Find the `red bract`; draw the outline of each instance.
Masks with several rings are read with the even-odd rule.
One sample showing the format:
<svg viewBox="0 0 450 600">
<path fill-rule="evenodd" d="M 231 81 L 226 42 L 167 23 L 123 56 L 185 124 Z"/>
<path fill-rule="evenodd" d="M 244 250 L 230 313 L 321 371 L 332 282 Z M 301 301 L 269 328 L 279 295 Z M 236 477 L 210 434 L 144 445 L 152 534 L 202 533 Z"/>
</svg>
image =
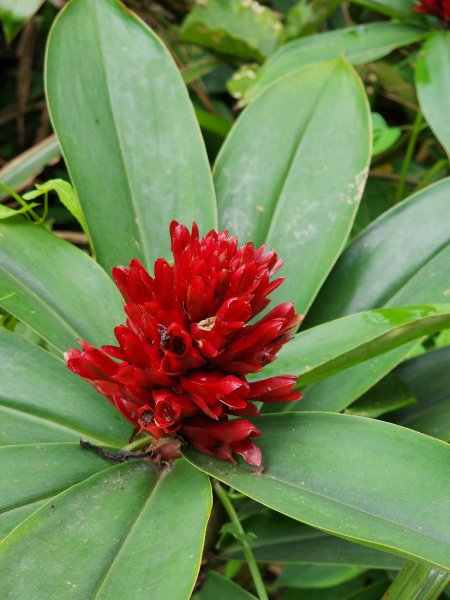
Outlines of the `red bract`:
<svg viewBox="0 0 450 600">
<path fill-rule="evenodd" d="M 200 240 L 196 223 L 190 230 L 174 221 L 170 228 L 174 266 L 161 258 L 155 262 L 153 278 L 137 259 L 131 260 L 129 268 L 119 267 L 113 269 L 113 277 L 125 300 L 126 325 L 119 325 L 115 330 L 118 346 L 95 347 L 81 341 L 82 351 L 73 348 L 66 355 L 67 367 L 88 381 L 102 394 L 134 425 L 151 434 L 155 449 L 165 457 L 174 455 L 174 438 L 187 442 L 200 451 L 233 461 L 232 453 L 240 454 L 252 465 L 261 465 L 261 451 L 252 439 L 260 435 L 256 426 L 244 418 L 260 414 L 254 402 L 285 402 L 299 399 L 301 394 L 293 389 L 297 377 L 290 375 L 274 377 L 249 383 L 245 376 L 260 370 L 274 359 L 281 346 L 291 338 L 301 319 L 291 303 L 280 304 L 252 325 L 247 324 L 269 304 L 268 295 L 282 283 L 282 278 L 272 279 L 281 264 L 276 254 L 263 246 L 256 250 L 251 242 L 239 247 L 237 239 L 226 232 L 211 231 Z"/>
<path fill-rule="evenodd" d="M 450 0 L 420 0 L 418 5 L 413 8 L 414 12 L 422 13 L 438 17 L 446 21 L 450 21 Z"/>
</svg>

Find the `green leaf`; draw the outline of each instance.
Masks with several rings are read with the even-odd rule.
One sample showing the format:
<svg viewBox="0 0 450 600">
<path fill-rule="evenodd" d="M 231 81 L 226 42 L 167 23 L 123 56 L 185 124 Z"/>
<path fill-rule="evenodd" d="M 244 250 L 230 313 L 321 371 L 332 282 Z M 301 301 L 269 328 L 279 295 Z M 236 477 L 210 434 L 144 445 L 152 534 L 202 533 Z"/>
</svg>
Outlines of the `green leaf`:
<svg viewBox="0 0 450 600">
<path fill-rule="evenodd" d="M 422 19 L 412 11 L 414 4 L 409 0 L 351 0 L 352 3 L 357 4 L 391 17 L 396 17 L 401 19 L 405 19 L 409 21 L 419 21 Z"/>
<path fill-rule="evenodd" d="M 282 43 L 283 33 L 281 21 L 277 14 L 255 0 L 202 0 L 196 3 L 183 22 L 181 30 L 182 39 L 212 49 L 218 53 L 235 57 L 246 60 L 263 60 L 272 53 Z"/>
<path fill-rule="evenodd" d="M 305 312 L 342 249 L 349 233 L 365 183 L 370 155 L 370 118 L 367 101 L 359 80 L 350 66 L 343 59 L 298 70 L 277 82 L 247 108 L 230 133 L 220 153 L 215 170 L 215 180 L 219 206 L 220 225 L 237 234 L 242 242 L 251 240 L 257 245 L 265 243 L 276 250 L 285 262 L 281 272 L 287 279 L 273 297 L 273 302 L 288 300 L 296 302 L 298 311 Z M 344 143 L 347 152 L 340 151 Z"/>
<path fill-rule="evenodd" d="M 319 294 L 306 319 L 306 327 L 361 310 L 373 308 L 384 305 L 389 306 L 446 302 L 450 285 L 448 266 L 450 258 L 450 206 L 448 199 L 450 180 L 446 179 L 429 187 L 387 212 L 373 223 L 345 250 Z M 298 410 L 341 410 L 365 392 L 398 364 L 414 348 L 414 344 L 406 344 L 403 348 L 399 348 L 316 384 L 306 390 L 302 403 L 298 403 Z M 411 231 L 420 232 L 411 245 Z"/>
<path fill-rule="evenodd" d="M 450 581 L 450 573 L 429 566 L 429 565 L 411 561 L 408 561 L 400 571 L 383 597 L 383 600 L 403 600 L 406 598 L 414 598 L 414 600 L 437 600 L 445 589 Z"/>
<path fill-rule="evenodd" d="M 21 29 L 40 7 L 43 4 L 44 0 L 0 0 L 0 20 L 2 21 L 4 33 L 8 43 L 11 43 Z"/>
<path fill-rule="evenodd" d="M 285 587 L 307 589 L 325 588 L 337 585 L 353 579 L 364 572 L 365 570 L 357 567 L 337 565 L 288 565 L 283 570 L 281 574 L 276 581 L 276 587 Z"/>
<path fill-rule="evenodd" d="M 261 432 L 259 440 L 265 462 L 265 469 L 259 476 L 243 463 L 236 466 L 192 450 L 184 450 L 185 456 L 197 467 L 257 501 L 291 517 L 344 538 L 434 564 L 442 568 L 450 568 L 450 535 L 448 519 L 450 504 L 448 463 L 450 458 L 450 447 L 442 442 L 407 429 L 373 419 L 338 414 L 306 413 L 267 415 L 254 420 Z M 414 459 L 414 469 L 410 468 L 412 455 Z"/>
<path fill-rule="evenodd" d="M 417 398 L 417 403 L 392 415 L 392 419 L 397 423 L 437 438 L 450 441 L 450 347 L 445 347 L 438 350 L 428 352 L 418 357 L 406 361 L 397 367 L 395 373 L 400 378 L 412 389 Z"/>
<path fill-rule="evenodd" d="M 75 218 L 81 226 L 84 232 L 89 236 L 89 234 L 83 213 L 76 193 L 70 183 L 61 179 L 51 179 L 42 184 L 35 184 L 36 189 L 27 193 L 23 196 L 25 200 L 34 199 L 50 192 L 56 192 L 60 201 L 69 211 Z"/>
<path fill-rule="evenodd" d="M 402 345 L 411 340 L 424 335 L 428 335 L 450 327 L 450 304 L 442 305 L 392 308 L 368 311 L 334 320 L 302 332 L 282 348 L 276 361 L 265 368 L 264 373 L 272 375 L 284 373 L 292 373 L 299 377 L 300 385 L 307 385 L 377 355 Z"/>
<path fill-rule="evenodd" d="M 0 538 L 7 534 L 27 516 L 29 512 L 34 512 L 44 500 L 51 498 L 68 487 L 86 479 L 95 473 L 108 467 L 108 463 L 104 460 L 91 452 L 81 450 L 78 443 L 40 443 L 0 447 L 0 478 L 2 482 L 2 491 L 0 503 Z"/>
<path fill-rule="evenodd" d="M 214 571 L 210 571 L 204 583 L 198 593 L 193 598 L 193 600 L 256 600 L 255 596 L 254 596 L 243 589 L 234 582 L 220 574 Z"/>
<path fill-rule="evenodd" d="M 314 0 L 307 2 L 307 0 L 299 0 L 288 12 L 286 16 L 286 35 L 289 39 L 312 34 L 316 32 L 324 22 L 325 23 L 332 14 L 339 6 L 342 0 Z"/>
<path fill-rule="evenodd" d="M 448 99 L 450 95 L 450 31 L 435 31 L 423 46 L 416 67 L 416 85 L 421 109 L 428 123 L 450 157 L 450 125 L 448 117 Z"/>
<path fill-rule="evenodd" d="M 257 561 L 268 563 L 294 563 L 328 565 L 344 565 L 356 567 L 397 570 L 403 565 L 404 559 L 389 553 L 356 544 L 312 528 L 272 511 L 265 510 L 244 520 L 243 525 L 246 531 L 253 533 L 257 537 L 249 543 Z M 221 555 L 223 558 L 242 559 L 243 555 L 240 546 L 233 542 L 226 546 Z"/>
<path fill-rule="evenodd" d="M 199 568 L 206 526 L 212 500 L 208 478 L 183 461 L 177 461 L 172 470 L 158 471 L 148 463 L 134 461 L 126 464 L 111 467 L 75 486 L 48 502 L 15 530 L 3 543 L 0 553 L 1 562 L 2 592 L 5 600 L 20 596 L 37 597 L 115 599 L 126 597 L 135 598 L 150 591 L 153 598 L 170 598 L 189 599 Z"/>
<path fill-rule="evenodd" d="M 372 418 L 376 418 L 382 415 L 410 405 L 416 402 L 416 399 L 410 388 L 394 373 L 390 373 L 345 410 L 348 413 Z"/>
<path fill-rule="evenodd" d="M 398 139 L 402 133 L 399 127 L 390 127 L 380 113 L 372 113 L 373 137 L 373 154 L 374 156 L 382 153 L 389 149 Z"/>
<path fill-rule="evenodd" d="M 152 31 L 121 4 L 113 0 L 73 0 L 58 16 L 49 37 L 46 62 L 46 89 L 52 121 L 60 142 L 68 168 L 92 237 L 97 258 L 104 268 L 126 263 L 136 255 L 150 268 L 155 258 L 166 255 L 171 247 L 167 228 L 172 218 L 188 224 L 195 219 L 203 231 L 216 225 L 214 194 L 206 153 L 194 112 L 180 74 L 169 53 Z"/>
<path fill-rule="evenodd" d="M 13 209 L 1 204 L 0 205 L 0 220 L 7 219 L 27 212 L 38 205 L 37 203 L 30 203 L 26 206 L 24 206 L 19 209 Z"/>
<path fill-rule="evenodd" d="M 18 218 L 0 222 L 0 257 L 2 276 L 0 280 L 0 305 L 34 330 L 55 348 L 64 351 L 75 345 L 79 338 L 94 344 L 106 344 L 114 341 L 113 328 L 125 320 L 121 298 L 113 282 L 98 265 L 81 250 L 49 233 L 44 227 L 27 222 Z"/>
<path fill-rule="evenodd" d="M 0 181 L 7 185 L 7 186 L 16 190 L 30 180 L 37 176 L 47 164 L 57 159 L 60 155 L 59 143 L 54 135 L 47 138 L 10 161 L 0 169 Z M 8 192 L 4 189 L 0 189 L 0 200 L 9 196 Z"/>
<path fill-rule="evenodd" d="M 78 442 L 81 436 L 97 444 L 120 447 L 124 446 L 131 433 L 131 426 L 124 420 L 116 409 L 83 380 L 71 373 L 59 359 L 45 350 L 12 333 L 2 330 L 0 334 L 0 361 L 2 365 L 2 376 L 0 380 L 0 445 L 70 441 Z"/>
<path fill-rule="evenodd" d="M 391 22 L 380 22 L 361 25 L 324 32 L 302 38 L 283 45 L 262 67 L 242 98 L 241 105 L 252 101 L 268 86 L 281 77 L 296 69 L 329 60 L 336 59 L 343 54 L 351 64 L 357 65 L 373 61 L 387 55 L 395 49 L 418 41 L 426 37 L 427 32 L 420 28 L 399 23 Z"/>
</svg>

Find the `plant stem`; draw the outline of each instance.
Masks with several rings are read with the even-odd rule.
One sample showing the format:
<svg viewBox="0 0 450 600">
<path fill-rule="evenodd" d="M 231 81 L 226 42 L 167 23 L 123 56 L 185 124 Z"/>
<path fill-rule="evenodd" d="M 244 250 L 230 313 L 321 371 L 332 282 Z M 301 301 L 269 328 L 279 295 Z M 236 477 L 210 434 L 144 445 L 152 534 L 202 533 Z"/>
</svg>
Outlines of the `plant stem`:
<svg viewBox="0 0 450 600">
<path fill-rule="evenodd" d="M 149 445 L 153 439 L 149 436 L 145 436 L 145 437 L 137 439 L 125 446 L 123 448 L 124 451 L 133 452 L 139 449 Z"/>
<path fill-rule="evenodd" d="M 418 111 L 416 116 L 408 143 L 406 151 L 401 170 L 399 183 L 397 189 L 394 203 L 396 204 L 402 200 L 404 196 L 405 185 L 418 136 L 420 132 L 423 120 L 423 116 L 420 110 Z"/>
<path fill-rule="evenodd" d="M 408 561 L 399 572 L 389 588 L 384 595 L 382 600 L 403 600 L 407 599 L 422 600 L 436 600 L 445 589 L 450 579 L 450 574 L 430 565 L 413 561 Z"/>
<path fill-rule="evenodd" d="M 269 600 L 265 586 L 255 558 L 248 542 L 243 538 L 240 542 L 242 546 L 244 555 L 251 573 L 258 596 L 260 600 Z M 214 481 L 213 486 L 215 491 L 231 521 L 235 526 L 239 533 L 245 535 L 245 532 L 227 492 L 218 481 Z"/>
<path fill-rule="evenodd" d="M 420 181 L 417 187 L 416 191 L 420 190 L 427 186 L 432 180 L 442 169 L 447 167 L 448 163 L 448 160 L 443 158 L 437 161 L 424 175 Z"/>
</svg>

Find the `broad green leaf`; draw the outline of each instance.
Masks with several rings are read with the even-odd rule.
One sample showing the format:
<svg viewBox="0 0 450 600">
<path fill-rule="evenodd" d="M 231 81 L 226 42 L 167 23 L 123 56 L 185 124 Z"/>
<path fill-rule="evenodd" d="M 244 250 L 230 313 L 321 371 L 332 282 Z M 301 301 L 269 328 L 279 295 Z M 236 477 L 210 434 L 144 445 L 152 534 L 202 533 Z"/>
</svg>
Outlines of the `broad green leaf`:
<svg viewBox="0 0 450 600">
<path fill-rule="evenodd" d="M 42 184 L 35 184 L 36 189 L 27 193 L 23 196 L 25 200 L 34 199 L 50 192 L 55 191 L 60 201 L 70 212 L 75 218 L 81 226 L 84 232 L 89 236 L 89 234 L 82 210 L 76 193 L 70 183 L 61 179 L 51 179 Z"/>
<path fill-rule="evenodd" d="M 392 22 L 379 22 L 339 29 L 320 33 L 295 40 L 284 45 L 262 66 L 241 100 L 241 105 L 252 101 L 268 86 L 276 80 L 297 68 L 306 66 L 337 58 L 343 54 L 351 64 L 357 65 L 373 61 L 388 54 L 397 48 L 408 45 L 424 38 L 428 33 L 418 27 Z"/>
<path fill-rule="evenodd" d="M 122 447 L 126 444 L 131 432 L 131 427 L 114 408 L 87 383 L 69 371 L 63 362 L 52 354 L 13 333 L 2 330 L 0 334 L 0 361 L 2 365 L 2 376 L 0 380 L 0 445 L 70 441 L 78 442 L 81 436 L 99 445 Z"/>
<path fill-rule="evenodd" d="M 8 42 L 11 42 L 21 29 L 40 7 L 43 4 L 44 0 L 0 0 L 0 19 L 2 22 L 5 35 Z"/>
<path fill-rule="evenodd" d="M 417 403 L 396 413 L 391 416 L 392 420 L 402 425 L 444 440 L 450 440 L 450 346 L 448 346 L 422 355 L 404 362 L 396 368 L 395 374 L 400 378 L 411 388 L 418 399 Z"/>
<path fill-rule="evenodd" d="M 246 60 L 263 60 L 268 56 L 273 53 L 282 42 L 283 32 L 280 19 L 276 13 L 254 0 L 203 0 L 196 4 L 183 21 L 181 32 L 182 39 L 212 49 L 218 53 L 235 57 Z"/>
<path fill-rule="evenodd" d="M 0 169 L 0 181 L 15 190 L 40 173 L 43 168 L 49 163 L 59 158 L 60 154 L 59 144 L 55 136 L 53 135 L 47 138 L 10 161 Z M 8 196 L 8 192 L 0 188 L 0 200 Z"/>
<path fill-rule="evenodd" d="M 421 109 L 428 123 L 450 157 L 450 125 L 448 117 L 448 99 L 450 95 L 450 31 L 437 31 L 424 43 L 416 68 L 416 85 Z"/>
<path fill-rule="evenodd" d="M 189 225 L 194 218 L 203 231 L 216 225 L 214 195 L 207 157 L 193 109 L 178 69 L 164 46 L 149 28 L 116 0 L 73 0 L 58 16 L 49 37 L 46 64 L 46 89 L 51 117 L 93 241 L 97 259 L 106 268 L 125 263 L 137 255 L 149 268 L 155 258 L 168 254 L 170 247 L 168 227 L 171 220 L 176 219 Z"/>
<path fill-rule="evenodd" d="M 441 593 L 445 590 L 450 580 L 450 572 L 440 570 L 425 564 L 420 563 L 413 561 L 408 561 L 396 577 L 389 588 L 383 596 L 382 600 L 403 600 L 406 598 L 413 598 L 416 600 L 436 600 L 441 597 Z"/>
<path fill-rule="evenodd" d="M 364 231 L 344 252 L 318 296 L 306 319 L 306 327 L 360 310 L 378 307 L 426 303 L 447 302 L 450 285 L 450 274 L 448 267 L 450 256 L 450 206 L 448 199 L 450 180 L 446 179 L 427 188 L 383 215 Z M 305 390 L 303 401 L 296 406 L 293 410 L 340 410 L 349 405 L 397 365 L 414 348 L 414 344 L 408 344 L 318 383 Z M 411 230 L 420 232 L 411 245 Z"/>
<path fill-rule="evenodd" d="M 389 553 L 356 544 L 335 536 L 330 535 L 288 518 L 275 512 L 266 510 L 243 520 L 243 525 L 246 531 L 257 536 L 249 542 L 256 559 L 261 562 L 272 563 L 292 563 L 330 565 L 344 565 L 356 567 L 397 570 L 403 565 L 404 559 Z M 223 558 L 243 559 L 242 549 L 235 541 L 226 546 L 222 554 Z"/>
<path fill-rule="evenodd" d="M 285 587 L 305 589 L 325 588 L 341 584 L 356 577 L 366 570 L 352 566 L 332 565 L 288 565 L 283 570 L 281 574 L 276 581 L 276 587 Z"/>
<path fill-rule="evenodd" d="M 30 203 L 26 206 L 24 206 L 19 209 L 13 209 L 2 204 L 0 204 L 0 220 L 7 219 L 27 212 L 38 205 L 37 203 Z"/>
<path fill-rule="evenodd" d="M 149 593 L 154 600 L 189 599 L 199 568 L 206 526 L 211 506 L 211 491 L 208 478 L 183 461 L 177 461 L 172 469 L 158 471 L 150 463 L 134 461 L 130 463 L 111 467 L 64 492 L 43 506 L 6 538 L 0 551 L 2 588 L 3 599 L 14 599 L 20 596 L 30 597 L 118 599 L 126 597 L 136 598 Z"/>
<path fill-rule="evenodd" d="M 237 234 L 242 242 L 251 240 L 257 245 L 265 243 L 276 250 L 285 262 L 281 272 L 287 279 L 275 293 L 273 302 L 284 300 L 295 301 L 299 312 L 306 311 L 344 245 L 350 230 L 365 183 L 370 155 L 370 117 L 367 101 L 359 80 L 350 66 L 343 59 L 295 71 L 272 86 L 245 110 L 230 133 L 220 153 L 215 170 L 215 181 L 219 206 L 219 224 Z M 347 151 L 341 152 L 344 143 Z"/>
<path fill-rule="evenodd" d="M 350 406 L 346 410 L 347 413 L 366 417 L 375 418 L 387 413 L 392 412 L 410 405 L 416 402 L 416 398 L 407 384 L 402 381 L 396 374 L 390 373 L 373 387 L 369 390 Z"/>
<path fill-rule="evenodd" d="M 373 419 L 328 413 L 305 413 L 268 415 L 254 420 L 262 434 L 258 441 L 264 457 L 265 467 L 262 474 L 256 474 L 246 465 L 235 466 L 192 450 L 185 450 L 184 455 L 197 467 L 257 501 L 291 517 L 344 538 L 434 564 L 442 568 L 450 568 L 450 534 L 448 518 L 450 507 L 450 483 L 448 465 L 450 458 L 450 449 L 447 444 L 413 431 Z M 410 467 L 414 456 L 414 468 Z"/>
<path fill-rule="evenodd" d="M 254 596 L 243 589 L 231 580 L 214 571 L 210 571 L 204 583 L 198 593 L 194 595 L 193 600 L 256 600 L 255 596 Z"/>
<path fill-rule="evenodd" d="M 49 233 L 44 226 L 36 225 L 19 218 L 0 222 L 0 258 L 2 275 L 0 279 L 0 305 L 30 327 L 57 349 L 64 351 L 75 345 L 78 338 L 96 344 L 106 344 L 114 341 L 113 328 L 125 320 L 120 296 L 113 282 L 99 266 L 81 250 Z"/>
<path fill-rule="evenodd" d="M 2 483 L 2 493 L 0 499 L 0 538 L 7 534 L 31 512 L 38 508 L 42 501 L 49 499 L 68 487 L 73 485 L 108 467 L 109 463 L 90 452 L 81 450 L 78 443 L 48 443 L 34 444 L 26 443 L 22 445 L 0 447 L 0 479 Z"/>
<path fill-rule="evenodd" d="M 368 311 L 334 320 L 302 332 L 282 348 L 276 361 L 265 368 L 265 374 L 293 373 L 298 377 L 300 385 L 307 385 L 392 349 L 418 337 L 431 334 L 450 327 L 450 304 L 441 305 L 392 308 Z"/>
</svg>

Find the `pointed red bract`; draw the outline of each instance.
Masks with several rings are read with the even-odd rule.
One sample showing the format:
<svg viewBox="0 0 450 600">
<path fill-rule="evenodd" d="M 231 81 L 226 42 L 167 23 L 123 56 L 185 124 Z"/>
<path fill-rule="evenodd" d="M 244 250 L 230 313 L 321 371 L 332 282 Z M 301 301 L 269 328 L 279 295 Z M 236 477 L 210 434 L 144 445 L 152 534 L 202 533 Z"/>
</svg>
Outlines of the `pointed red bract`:
<svg viewBox="0 0 450 600">
<path fill-rule="evenodd" d="M 116 407 L 128 421 L 154 438 L 153 448 L 164 458 L 176 456 L 180 440 L 203 452 L 234 462 L 233 453 L 239 454 L 250 464 L 260 466 L 262 461 L 261 451 L 252 439 L 259 436 L 259 431 L 250 421 L 240 418 L 257 416 L 259 412 L 255 402 L 292 402 L 302 396 L 295 389 L 296 377 L 291 375 L 279 376 L 248 383 L 247 374 L 258 372 L 275 358 L 282 345 L 292 337 L 301 319 L 291 303 L 282 303 L 258 321 L 252 321 L 269 303 L 268 295 L 283 282 L 272 278 L 282 264 L 275 254 L 263 246 L 256 250 L 251 242 L 239 247 L 236 238 L 225 232 L 211 231 L 201 239 L 195 222 L 191 231 L 173 220 L 170 229 L 174 261 L 172 266 L 162 258 L 155 261 L 153 278 L 136 258 L 127 267 L 113 268 L 113 277 L 125 300 L 126 325 L 120 325 L 114 330 L 118 345 L 97 348 L 81 341 L 82 350 L 72 349 L 65 354 L 68 368 L 88 381 Z"/>
</svg>

